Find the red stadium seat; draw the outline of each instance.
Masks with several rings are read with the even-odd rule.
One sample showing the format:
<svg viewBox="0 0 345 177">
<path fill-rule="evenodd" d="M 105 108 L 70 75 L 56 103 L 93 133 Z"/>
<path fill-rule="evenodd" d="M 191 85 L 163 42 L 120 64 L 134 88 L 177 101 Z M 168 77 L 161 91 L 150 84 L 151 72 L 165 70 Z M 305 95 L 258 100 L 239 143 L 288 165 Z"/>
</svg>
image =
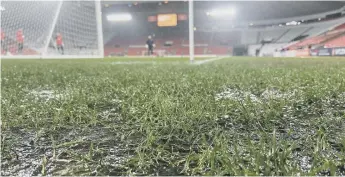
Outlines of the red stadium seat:
<svg viewBox="0 0 345 177">
<path fill-rule="evenodd" d="M 345 47 L 345 35 L 340 37 L 339 37 L 328 42 L 326 42 L 324 46 L 328 48 L 335 47 Z"/>
<path fill-rule="evenodd" d="M 332 30 L 325 34 L 308 38 L 290 46 L 288 48 L 293 50 L 296 49 L 308 47 L 310 45 L 316 45 L 321 44 L 328 41 L 328 40 L 332 40 L 332 38 L 334 38 L 344 33 L 344 31 L 340 30 L 341 31 Z"/>
</svg>

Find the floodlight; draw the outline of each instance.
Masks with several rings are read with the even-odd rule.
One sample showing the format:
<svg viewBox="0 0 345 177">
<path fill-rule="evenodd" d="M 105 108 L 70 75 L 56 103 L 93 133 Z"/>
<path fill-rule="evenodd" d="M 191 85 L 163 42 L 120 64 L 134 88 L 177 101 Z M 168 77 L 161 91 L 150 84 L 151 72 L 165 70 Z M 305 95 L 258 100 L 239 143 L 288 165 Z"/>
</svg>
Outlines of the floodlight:
<svg viewBox="0 0 345 177">
<path fill-rule="evenodd" d="M 110 14 L 112 15 L 107 15 L 107 20 L 110 21 L 114 21 L 118 22 L 123 21 L 128 21 L 132 20 L 132 15 L 130 14 Z"/>
<path fill-rule="evenodd" d="M 287 26 L 292 25 L 297 25 L 299 23 L 295 21 L 290 21 L 292 22 L 287 22 L 286 24 Z"/>
<path fill-rule="evenodd" d="M 218 17 L 231 15 L 231 16 L 235 15 L 235 9 L 233 8 L 228 8 L 226 9 L 216 9 L 209 12 L 207 12 L 205 13 L 209 16 L 216 16 Z"/>
</svg>

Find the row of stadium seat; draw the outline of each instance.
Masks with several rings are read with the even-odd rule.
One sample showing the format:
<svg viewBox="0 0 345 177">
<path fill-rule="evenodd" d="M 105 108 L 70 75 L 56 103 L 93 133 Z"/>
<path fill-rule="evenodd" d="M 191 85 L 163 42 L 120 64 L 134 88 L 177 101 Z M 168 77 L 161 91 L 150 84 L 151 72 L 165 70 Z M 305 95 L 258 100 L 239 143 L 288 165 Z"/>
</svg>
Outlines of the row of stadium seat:
<svg viewBox="0 0 345 177">
<path fill-rule="evenodd" d="M 309 25 L 286 26 L 278 27 L 274 27 L 266 29 L 255 29 L 244 31 L 242 32 L 241 43 L 244 44 L 259 44 L 262 40 L 267 39 L 272 39 L 272 42 L 277 43 L 286 43 L 290 42 L 297 37 L 302 36 L 313 36 L 322 33 L 326 31 L 331 27 L 337 25 L 339 22 L 339 20 L 335 20 L 333 21 L 329 21 L 316 23 Z"/>
<path fill-rule="evenodd" d="M 328 48 L 337 47 L 345 47 L 345 35 L 341 36 L 335 39 L 329 41 L 324 44 L 324 46 Z"/>
<path fill-rule="evenodd" d="M 299 42 L 295 44 L 289 46 L 288 49 L 293 50 L 302 48 L 306 48 L 311 45 L 319 45 L 336 46 L 342 47 L 345 46 L 345 42 L 343 37 L 345 34 L 345 30 L 343 26 L 345 24 L 339 25 L 342 26 L 341 28 L 337 27 L 323 34 L 307 38 L 307 39 L 302 40 Z"/>
</svg>

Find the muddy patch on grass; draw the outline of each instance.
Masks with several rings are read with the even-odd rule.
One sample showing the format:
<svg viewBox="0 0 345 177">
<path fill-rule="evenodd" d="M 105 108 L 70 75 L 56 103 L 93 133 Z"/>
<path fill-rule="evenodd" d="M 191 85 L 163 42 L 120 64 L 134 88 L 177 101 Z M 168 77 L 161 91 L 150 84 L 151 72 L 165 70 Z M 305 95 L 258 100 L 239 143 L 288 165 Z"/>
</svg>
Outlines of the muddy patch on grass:
<svg viewBox="0 0 345 177">
<path fill-rule="evenodd" d="M 118 176 L 124 174 L 126 170 L 123 164 L 134 155 L 134 145 L 140 142 L 130 136 L 126 128 L 121 126 L 125 124 L 124 120 L 119 112 L 121 108 L 122 101 L 118 99 L 112 99 L 104 102 L 91 102 L 85 106 L 98 112 L 97 117 L 100 120 L 95 123 L 88 125 L 73 126 L 68 124 L 61 126 L 56 125 L 52 128 L 38 128 L 36 131 L 27 129 L 11 128 L 2 132 L 2 170 L 1 175 L 35 176 L 40 175 L 108 175 L 110 174 Z M 36 92 L 30 93 L 39 99 L 48 100 L 61 99 L 63 96 L 51 91 L 46 91 L 42 92 Z"/>
<path fill-rule="evenodd" d="M 2 165 L 1 175 L 4 176 L 14 175 L 21 176 L 32 176 L 40 164 L 41 162 L 41 157 L 36 154 L 40 154 L 39 150 L 35 144 L 35 139 L 36 133 L 32 131 L 26 131 L 18 129 L 14 129 L 12 132 L 4 131 L 2 133 L 2 154 L 1 159 Z"/>
<path fill-rule="evenodd" d="M 1 160 L 2 170 L 1 175 L 4 176 L 12 175 L 21 176 L 54 175 L 93 175 L 97 174 L 102 175 L 107 175 L 106 169 L 111 167 L 117 175 L 122 175 L 125 171 L 122 165 L 133 155 L 134 150 L 123 142 L 119 138 L 117 133 L 105 127 L 98 127 L 100 126 L 82 129 L 62 129 L 54 133 L 42 130 L 40 133 L 22 129 L 8 131 L 4 131 L 2 136 L 3 144 Z"/>
<path fill-rule="evenodd" d="M 107 104 L 109 105 L 103 105 L 103 106 L 96 105 L 95 109 L 96 108 L 97 110 L 97 106 L 98 106 L 104 111 L 101 111 L 98 115 L 99 117 L 107 119 L 109 118 L 118 117 L 121 115 L 118 113 L 120 108 L 121 108 L 121 105 L 122 101 L 118 99 L 113 99 Z"/>
</svg>

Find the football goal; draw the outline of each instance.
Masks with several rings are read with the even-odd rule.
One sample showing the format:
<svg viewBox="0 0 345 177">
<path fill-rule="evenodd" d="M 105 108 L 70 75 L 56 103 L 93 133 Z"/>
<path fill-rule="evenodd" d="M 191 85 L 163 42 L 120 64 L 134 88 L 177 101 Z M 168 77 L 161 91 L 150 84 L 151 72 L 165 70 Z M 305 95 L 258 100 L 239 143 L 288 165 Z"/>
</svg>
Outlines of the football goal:
<svg viewBox="0 0 345 177">
<path fill-rule="evenodd" d="M 4 58 L 90 58 L 103 58 L 104 53 L 103 50 L 102 19 L 100 0 L 88 1 L 67 1 L 63 0 L 43 1 L 26 1 L 1 1 L 1 43 L 1 57 Z"/>
</svg>

